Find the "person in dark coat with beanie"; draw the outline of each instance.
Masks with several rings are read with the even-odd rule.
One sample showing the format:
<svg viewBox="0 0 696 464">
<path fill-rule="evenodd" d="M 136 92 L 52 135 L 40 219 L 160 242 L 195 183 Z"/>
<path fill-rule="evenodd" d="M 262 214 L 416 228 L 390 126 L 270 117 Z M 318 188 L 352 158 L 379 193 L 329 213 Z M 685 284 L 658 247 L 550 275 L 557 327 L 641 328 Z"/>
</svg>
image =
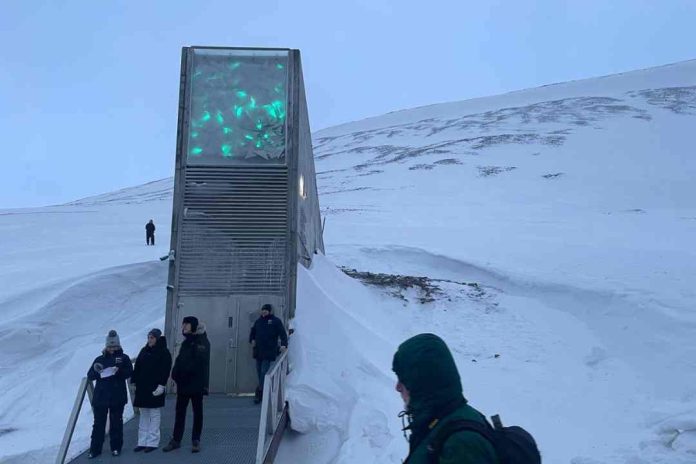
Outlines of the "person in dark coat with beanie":
<svg viewBox="0 0 696 464">
<path fill-rule="evenodd" d="M 161 330 L 154 328 L 148 334 L 147 344 L 141 350 L 137 358 L 131 382 L 136 388 L 134 406 L 140 409 L 138 441 L 135 452 L 143 451 L 147 453 L 153 451 L 159 447 L 160 437 L 161 409 L 165 404 L 166 391 L 165 387 L 169 378 L 172 365 L 172 357 L 166 345 L 166 339 L 162 334 Z"/>
<path fill-rule="evenodd" d="M 271 304 L 264 304 L 261 309 L 261 315 L 255 322 L 250 331 L 249 342 L 252 346 L 252 353 L 256 361 L 258 380 L 258 386 L 255 396 L 255 403 L 261 403 L 265 376 L 271 365 L 276 359 L 279 353 L 286 350 L 288 345 L 288 338 L 283 324 L 281 320 L 272 314 L 273 308 Z"/>
<path fill-rule="evenodd" d="M 121 453 L 123 442 L 123 412 L 128 400 L 126 380 L 131 376 L 133 369 L 130 358 L 123 352 L 118 334 L 115 330 L 111 330 L 106 337 L 105 347 L 101 355 L 94 360 L 87 373 L 88 380 L 96 381 L 92 404 L 94 421 L 88 458 L 93 459 L 101 454 L 105 435 L 107 415 L 110 423 L 110 444 L 112 455 L 117 456 Z"/>
<path fill-rule="evenodd" d="M 191 402 L 193 411 L 192 452 L 196 453 L 200 451 L 200 441 L 203 423 L 203 396 L 208 394 L 209 382 L 210 344 L 207 337 L 204 324 L 199 322 L 195 316 L 186 316 L 182 322 L 182 333 L 184 337 L 172 370 L 172 379 L 176 382 L 177 393 L 175 423 L 173 432 L 173 436 L 168 445 L 163 448 L 163 452 L 169 452 L 180 447 L 184 431 L 188 403 Z"/>
<path fill-rule="evenodd" d="M 410 432 L 410 454 L 404 463 L 413 464 L 424 464 L 435 462 L 442 464 L 499 464 L 499 460 L 491 443 L 476 432 L 464 430 L 453 433 L 445 442 L 437 461 L 432 461 L 428 450 L 435 436 L 450 422 L 461 419 L 484 423 L 485 419 L 479 412 L 470 406 L 463 395 L 460 377 L 455 363 L 450 351 L 444 341 L 434 334 L 420 334 L 407 340 L 400 345 L 393 359 L 393 369 L 398 379 L 396 389 L 401 395 L 406 408 L 405 412 L 410 423 L 404 430 Z"/>
</svg>

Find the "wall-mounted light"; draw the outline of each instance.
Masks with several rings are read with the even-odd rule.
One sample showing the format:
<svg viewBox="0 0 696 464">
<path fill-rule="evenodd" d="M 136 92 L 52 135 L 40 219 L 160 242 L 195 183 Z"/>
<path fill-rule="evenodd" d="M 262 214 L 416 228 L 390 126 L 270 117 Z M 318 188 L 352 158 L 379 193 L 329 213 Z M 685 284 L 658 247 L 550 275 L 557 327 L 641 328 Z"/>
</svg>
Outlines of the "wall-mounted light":
<svg viewBox="0 0 696 464">
<path fill-rule="evenodd" d="M 299 182 L 299 194 L 304 200 L 307 196 L 306 192 L 306 188 L 305 184 L 304 177 L 303 175 L 300 175 Z"/>
</svg>

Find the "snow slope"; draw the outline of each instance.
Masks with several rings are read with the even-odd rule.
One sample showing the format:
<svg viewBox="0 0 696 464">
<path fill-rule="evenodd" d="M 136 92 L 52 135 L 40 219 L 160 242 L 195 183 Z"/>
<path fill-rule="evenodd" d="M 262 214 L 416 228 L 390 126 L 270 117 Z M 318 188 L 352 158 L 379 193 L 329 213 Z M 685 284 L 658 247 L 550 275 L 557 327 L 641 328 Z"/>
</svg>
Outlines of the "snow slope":
<svg viewBox="0 0 696 464">
<path fill-rule="evenodd" d="M 545 87 L 488 98 L 401 111 L 324 130 L 314 134 L 321 199 L 327 218 L 325 237 L 332 260 L 357 269 L 480 283 L 487 291 L 488 304 L 444 298 L 423 307 L 410 301 L 385 327 L 401 327 L 401 337 L 382 336 L 394 342 L 424 330 L 442 334 L 453 347 L 462 370 L 466 392 L 475 406 L 526 426 L 538 437 L 546 462 L 582 464 L 613 462 L 693 462 L 696 458 L 696 312 L 696 246 L 696 159 L 693 155 L 696 121 L 696 60 L 642 71 Z M 372 403 L 371 414 L 384 414 L 391 425 L 389 442 L 375 451 L 364 442 L 370 431 L 347 432 L 335 462 L 397 462 L 399 435 L 393 408 L 381 399 Z M 298 311 L 298 325 L 312 324 L 312 334 L 324 329 L 325 321 L 369 307 L 359 320 L 369 321 L 379 305 L 353 298 L 325 309 Z M 284 444 L 290 463 L 321 445 L 302 437 Z M 304 393 L 315 383 L 319 366 L 296 374 L 297 389 Z M 381 398 L 382 386 L 360 397 Z M 311 346 L 320 342 L 300 334 L 303 343 Z M 337 285 L 331 284 L 324 291 L 332 295 Z M 354 455 L 362 443 L 361 460 Z M 385 345 L 383 355 L 395 348 Z"/>
<path fill-rule="evenodd" d="M 296 330 L 291 346 L 293 365 L 289 393 L 294 429 L 281 446 L 279 463 L 401 462 L 407 450 L 396 415 L 401 408 L 390 369 L 392 353 L 405 337 L 428 330 L 440 334 L 450 344 L 462 374 L 465 393 L 475 407 L 528 428 L 537 438 L 547 463 L 687 463 L 696 460 L 696 317 L 696 249 L 692 244 L 696 229 L 696 160 L 693 156 L 696 121 L 696 60 L 625 74 L 543 87 L 487 98 L 405 110 L 320 131 L 314 137 L 328 257 L 317 257 L 311 270 L 300 269 Z M 171 200 L 171 179 L 55 207 L 0 211 L 0 337 L 7 348 L 0 351 L 0 462 L 51 462 L 80 378 L 101 346 L 107 329 L 118 329 L 128 353 L 136 353 L 150 327 L 162 323 L 166 266 L 155 259 L 167 253 Z M 398 299 L 390 289 L 363 285 L 336 269 L 336 264 L 364 271 L 432 277 L 441 289 L 432 302 L 422 304 L 417 290 L 404 291 Z M 143 227 L 151 217 L 158 226 L 157 247 L 144 247 Z M 89 418 L 78 429 L 76 447 L 85 442 Z"/>
</svg>

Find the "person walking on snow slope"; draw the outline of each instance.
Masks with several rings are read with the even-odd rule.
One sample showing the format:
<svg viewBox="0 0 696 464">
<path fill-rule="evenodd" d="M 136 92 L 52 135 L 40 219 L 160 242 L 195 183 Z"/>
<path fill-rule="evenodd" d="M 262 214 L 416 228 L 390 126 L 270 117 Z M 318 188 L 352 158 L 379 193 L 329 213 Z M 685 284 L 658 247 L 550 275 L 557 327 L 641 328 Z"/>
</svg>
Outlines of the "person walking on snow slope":
<svg viewBox="0 0 696 464">
<path fill-rule="evenodd" d="M 154 235 L 156 228 L 152 219 L 146 224 L 145 228 L 146 232 L 146 241 L 147 245 L 155 245 L 155 235 Z"/>
</svg>

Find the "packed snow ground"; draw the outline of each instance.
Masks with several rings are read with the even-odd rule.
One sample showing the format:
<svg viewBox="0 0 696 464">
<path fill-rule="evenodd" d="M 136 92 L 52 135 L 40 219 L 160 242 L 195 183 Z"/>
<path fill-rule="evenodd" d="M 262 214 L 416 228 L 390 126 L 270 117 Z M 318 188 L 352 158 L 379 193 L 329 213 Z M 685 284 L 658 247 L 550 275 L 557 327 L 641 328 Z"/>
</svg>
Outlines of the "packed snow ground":
<svg viewBox="0 0 696 464">
<path fill-rule="evenodd" d="M 523 425 L 537 437 L 546 463 L 595 464 L 689 463 L 696 459 L 696 266 L 696 158 L 692 157 L 696 136 L 696 60 L 617 76 L 567 83 L 477 100 L 407 110 L 319 131 L 314 138 L 328 257 L 318 256 L 310 270 L 300 269 L 289 395 L 294 430 L 281 445 L 279 463 L 400 463 L 407 450 L 396 415 L 401 408 L 390 367 L 393 351 L 407 336 L 431 330 L 449 342 L 461 371 L 466 395 L 474 406 L 489 414 L 500 412 L 505 422 Z M 0 462 L 51 462 L 80 378 L 100 349 L 109 327 L 120 331 L 128 353 L 136 353 L 149 327 L 162 323 L 166 266 L 155 259 L 167 252 L 171 198 L 171 179 L 55 207 L 0 212 L 0 340 L 6 348 L 0 351 Z M 421 303 L 419 293 L 363 285 L 337 269 L 336 264 L 363 271 L 431 277 L 442 290 L 431 303 Z M 157 247 L 144 247 L 144 223 L 152 217 L 158 226 Z M 78 429 L 77 446 L 86 441 L 88 419 Z"/>
</svg>

